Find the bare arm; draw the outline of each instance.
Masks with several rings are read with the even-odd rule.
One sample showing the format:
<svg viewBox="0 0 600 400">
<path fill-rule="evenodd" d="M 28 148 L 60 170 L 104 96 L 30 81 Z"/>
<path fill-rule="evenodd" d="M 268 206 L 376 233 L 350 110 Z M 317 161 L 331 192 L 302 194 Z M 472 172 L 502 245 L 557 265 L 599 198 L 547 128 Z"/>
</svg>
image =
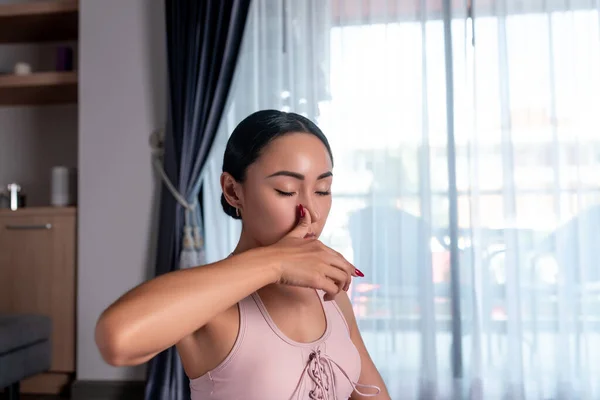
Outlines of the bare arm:
<svg viewBox="0 0 600 400">
<path fill-rule="evenodd" d="M 248 295 L 269 284 L 277 282 L 290 285 L 324 290 L 332 298 L 349 285 L 352 276 L 356 276 L 355 268 L 340 255 L 316 240 L 308 240 L 304 238 L 310 226 L 310 216 L 308 211 L 289 234 L 274 245 L 254 249 L 209 265 L 168 273 L 138 286 L 124 295 L 101 314 L 96 327 L 96 342 L 105 361 L 116 366 L 143 364 L 160 352 L 176 344 L 203 327 L 217 316 L 233 306 Z"/>
<path fill-rule="evenodd" d="M 359 383 L 366 385 L 374 385 L 380 388 L 381 392 L 376 397 L 366 397 L 362 396 L 355 391 L 351 395 L 351 400 L 357 400 L 374 398 L 384 400 L 391 399 L 383 380 L 372 360 L 366 348 L 358 328 L 352 305 L 346 292 L 341 292 L 337 295 L 335 300 L 343 313 L 349 326 L 351 339 L 360 354 L 361 362 L 361 372 L 358 384 Z M 367 393 L 374 393 L 370 389 Z"/>
<path fill-rule="evenodd" d="M 280 275 L 277 265 L 264 261 L 270 257 L 262 257 L 260 249 L 241 254 L 210 265 L 169 273 L 146 282 L 129 291 L 101 314 L 96 327 L 96 342 L 105 361 L 116 366 L 141 364 L 165 349 L 171 347 L 209 322 L 215 317 L 258 289 L 278 280 Z"/>
</svg>

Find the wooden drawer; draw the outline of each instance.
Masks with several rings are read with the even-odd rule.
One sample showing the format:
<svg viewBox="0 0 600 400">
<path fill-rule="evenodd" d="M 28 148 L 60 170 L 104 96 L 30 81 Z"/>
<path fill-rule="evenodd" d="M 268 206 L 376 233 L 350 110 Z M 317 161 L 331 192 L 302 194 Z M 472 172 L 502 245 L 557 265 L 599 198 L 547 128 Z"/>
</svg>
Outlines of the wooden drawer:
<svg viewBox="0 0 600 400">
<path fill-rule="evenodd" d="M 51 372 L 75 372 L 75 351 L 76 275 L 76 217 L 75 209 L 45 209 L 25 209 L 14 212 L 0 211 L 0 312 L 17 313 L 38 313 L 52 317 L 53 326 L 52 347 L 53 355 Z"/>
</svg>

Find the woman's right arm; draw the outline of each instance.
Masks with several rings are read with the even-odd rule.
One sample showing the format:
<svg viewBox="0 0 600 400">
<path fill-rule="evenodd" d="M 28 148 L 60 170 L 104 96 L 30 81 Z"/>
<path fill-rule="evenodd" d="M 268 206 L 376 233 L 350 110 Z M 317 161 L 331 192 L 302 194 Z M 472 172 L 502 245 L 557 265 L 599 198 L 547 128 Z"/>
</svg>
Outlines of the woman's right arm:
<svg viewBox="0 0 600 400">
<path fill-rule="evenodd" d="M 250 250 L 212 264 L 168 273 L 141 284 L 124 295 L 102 313 L 96 325 L 96 343 L 105 361 L 114 366 L 136 365 L 144 363 L 162 351 L 172 346 L 204 326 L 217 316 L 260 288 L 276 282 L 296 286 L 301 286 L 324 290 L 331 299 L 341 290 L 347 290 L 351 277 L 356 275 L 354 267 L 337 253 L 315 240 L 303 240 L 309 221 L 304 220 L 287 236 L 275 245 Z"/>
<path fill-rule="evenodd" d="M 260 248 L 234 256 L 213 264 L 187 269 L 165 274 L 140 285 L 125 294 L 101 314 L 96 327 L 96 342 L 105 361 L 112 365 L 119 366 L 141 364 L 163 350 L 172 346 L 207 323 L 217 315 L 226 310 L 251 293 L 271 283 L 277 282 L 280 276 L 277 264 L 268 262 L 269 257 L 264 257 Z"/>
</svg>

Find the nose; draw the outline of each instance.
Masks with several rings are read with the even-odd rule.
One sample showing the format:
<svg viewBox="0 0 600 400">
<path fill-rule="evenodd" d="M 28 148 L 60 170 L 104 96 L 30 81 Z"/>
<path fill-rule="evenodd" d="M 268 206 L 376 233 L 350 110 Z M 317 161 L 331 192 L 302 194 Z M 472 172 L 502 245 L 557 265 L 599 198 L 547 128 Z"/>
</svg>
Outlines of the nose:
<svg viewBox="0 0 600 400">
<path fill-rule="evenodd" d="M 312 224 L 319 221 L 321 216 L 318 208 L 317 203 L 310 195 L 305 195 L 303 200 L 302 198 L 303 203 L 306 207 L 310 213 L 311 220 Z"/>
</svg>

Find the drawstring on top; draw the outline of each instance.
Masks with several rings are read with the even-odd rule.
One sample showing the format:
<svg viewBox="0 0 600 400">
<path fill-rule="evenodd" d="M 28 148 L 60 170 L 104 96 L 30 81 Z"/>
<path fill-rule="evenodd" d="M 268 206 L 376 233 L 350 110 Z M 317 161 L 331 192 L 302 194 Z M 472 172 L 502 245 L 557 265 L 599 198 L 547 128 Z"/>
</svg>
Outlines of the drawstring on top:
<svg viewBox="0 0 600 400">
<path fill-rule="evenodd" d="M 336 366 L 346 378 L 356 392 L 362 396 L 369 397 L 377 396 L 381 392 L 380 388 L 374 385 L 366 385 L 353 382 L 346 372 L 329 356 L 321 352 L 321 349 L 311 351 L 307 364 L 304 368 L 300 382 L 304 376 L 308 375 L 313 383 L 313 388 L 309 393 L 310 400 L 337 400 L 336 386 L 334 380 L 334 372 L 333 367 Z M 357 387 L 374 389 L 377 393 L 363 393 Z M 296 386 L 295 395 L 301 385 Z"/>
</svg>

